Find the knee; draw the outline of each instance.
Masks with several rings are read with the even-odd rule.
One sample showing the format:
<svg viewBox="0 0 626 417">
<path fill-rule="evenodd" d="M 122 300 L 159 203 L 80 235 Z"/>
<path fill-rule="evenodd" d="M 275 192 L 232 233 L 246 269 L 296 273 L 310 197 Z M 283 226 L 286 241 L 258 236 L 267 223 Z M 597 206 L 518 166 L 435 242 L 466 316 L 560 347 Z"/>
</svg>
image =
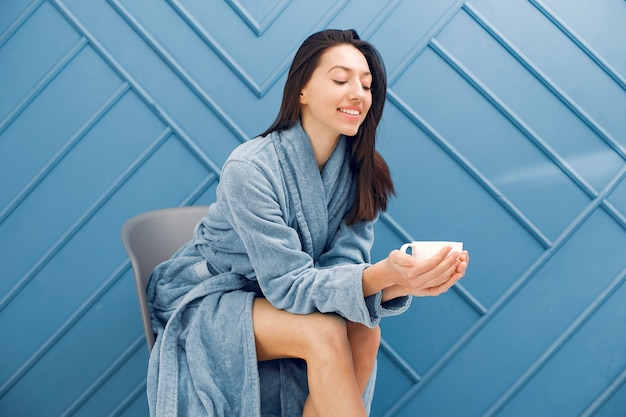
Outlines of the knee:
<svg viewBox="0 0 626 417">
<path fill-rule="evenodd" d="M 320 359 L 326 358 L 327 359 L 349 352 L 349 342 L 347 332 L 346 321 L 342 318 L 333 314 L 320 314 L 314 314 L 310 323 L 308 335 L 308 343 L 310 346 L 311 355 Z"/>
</svg>

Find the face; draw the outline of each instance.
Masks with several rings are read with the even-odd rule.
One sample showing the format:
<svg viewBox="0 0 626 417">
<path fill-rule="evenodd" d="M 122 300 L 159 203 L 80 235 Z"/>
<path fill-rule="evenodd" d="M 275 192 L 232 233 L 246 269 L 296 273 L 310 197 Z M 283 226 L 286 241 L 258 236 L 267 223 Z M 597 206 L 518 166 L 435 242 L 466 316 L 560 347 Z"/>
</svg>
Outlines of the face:
<svg viewBox="0 0 626 417">
<path fill-rule="evenodd" d="M 354 136 L 357 132 L 359 127 L 364 120 L 371 106 L 372 98 L 371 90 L 372 76 L 366 59 L 360 51 L 351 45 L 346 44 L 330 48 L 322 55 L 318 66 L 301 92 L 300 98 L 302 126 L 311 138 L 316 137 L 336 138 L 341 134 L 348 136 Z"/>
</svg>

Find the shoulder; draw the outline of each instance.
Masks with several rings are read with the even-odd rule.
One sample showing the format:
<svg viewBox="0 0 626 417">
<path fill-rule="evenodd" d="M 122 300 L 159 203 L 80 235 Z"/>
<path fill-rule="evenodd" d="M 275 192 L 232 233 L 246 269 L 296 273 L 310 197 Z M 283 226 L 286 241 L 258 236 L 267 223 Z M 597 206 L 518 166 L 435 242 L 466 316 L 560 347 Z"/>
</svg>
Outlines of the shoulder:
<svg viewBox="0 0 626 417">
<path fill-rule="evenodd" d="M 255 167 L 259 169 L 266 166 L 275 167 L 278 161 L 277 153 L 275 148 L 273 134 L 265 137 L 260 136 L 250 140 L 240 145 L 234 149 L 227 159 L 224 165 L 224 170 L 230 165 L 249 166 L 251 170 Z"/>
<path fill-rule="evenodd" d="M 236 147 L 229 156 L 227 162 L 231 160 L 251 160 L 256 158 L 260 153 L 264 153 L 268 151 L 268 147 L 271 147 L 273 139 L 272 134 L 264 137 L 259 136 L 247 141 Z"/>
<path fill-rule="evenodd" d="M 282 182 L 281 178 L 279 158 L 275 147 L 273 133 L 265 137 L 257 137 L 246 142 L 234 149 L 224 164 L 222 170 L 220 182 L 226 184 L 237 187 L 244 187 L 257 186 L 262 183 L 275 185 Z"/>
</svg>

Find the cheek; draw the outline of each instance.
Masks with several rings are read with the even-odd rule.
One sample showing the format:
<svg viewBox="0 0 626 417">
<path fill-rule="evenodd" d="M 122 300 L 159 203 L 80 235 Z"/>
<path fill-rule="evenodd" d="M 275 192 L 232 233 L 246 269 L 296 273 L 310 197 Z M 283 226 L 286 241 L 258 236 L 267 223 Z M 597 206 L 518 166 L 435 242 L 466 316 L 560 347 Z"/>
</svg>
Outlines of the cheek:
<svg viewBox="0 0 626 417">
<path fill-rule="evenodd" d="M 369 98 L 365 100 L 364 104 L 364 108 L 365 112 L 363 113 L 367 114 L 371 108 L 372 102 L 371 95 Z"/>
</svg>

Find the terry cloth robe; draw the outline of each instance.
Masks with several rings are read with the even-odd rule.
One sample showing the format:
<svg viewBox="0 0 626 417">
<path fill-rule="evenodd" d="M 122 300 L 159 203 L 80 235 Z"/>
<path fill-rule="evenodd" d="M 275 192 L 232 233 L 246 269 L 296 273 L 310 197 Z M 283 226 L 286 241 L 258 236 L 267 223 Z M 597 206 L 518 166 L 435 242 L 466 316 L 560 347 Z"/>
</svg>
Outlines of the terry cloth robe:
<svg viewBox="0 0 626 417">
<path fill-rule="evenodd" d="M 353 189 L 345 137 L 341 139 L 321 173 L 318 169 L 309 138 L 299 123 L 290 129 L 254 139 L 238 147 L 224 164 L 216 201 L 196 228 L 193 239 L 154 271 L 147 289 L 156 341 L 150 357 L 147 390 L 151 416 L 163 417 L 184 416 L 238 416 L 247 417 L 270 416 L 299 416 L 308 393 L 305 362 L 297 359 L 257 362 L 251 314 L 253 298 L 263 296 L 277 308 L 300 314 L 316 312 L 335 313 L 351 321 L 374 328 L 384 316 L 400 314 L 408 308 L 411 298 L 403 297 L 381 303 L 382 292 L 365 298 L 362 292 L 362 271 L 370 265 L 370 251 L 373 241 L 373 222 L 361 222 L 349 227 L 343 220 L 352 203 Z M 366 408 L 370 409 L 375 377 L 374 371 L 364 397 Z"/>
</svg>

